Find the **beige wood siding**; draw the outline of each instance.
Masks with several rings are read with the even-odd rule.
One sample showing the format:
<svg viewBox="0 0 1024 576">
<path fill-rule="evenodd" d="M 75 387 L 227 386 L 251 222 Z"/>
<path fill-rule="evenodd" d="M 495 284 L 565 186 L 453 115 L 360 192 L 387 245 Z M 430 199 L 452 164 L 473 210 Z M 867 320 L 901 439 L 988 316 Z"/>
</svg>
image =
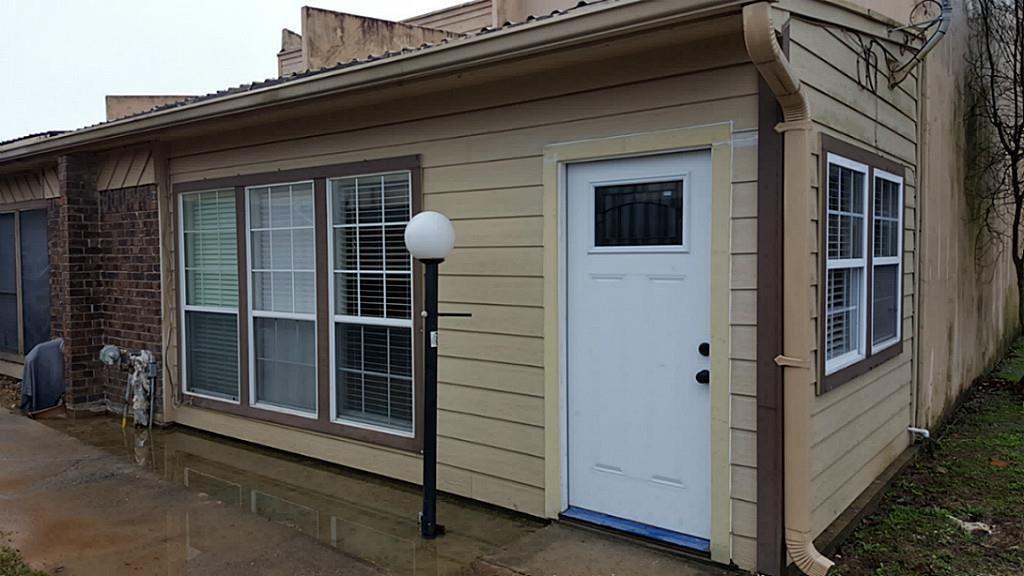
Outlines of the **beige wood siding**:
<svg viewBox="0 0 1024 576">
<path fill-rule="evenodd" d="M 134 187 L 156 183 L 152 150 L 151 147 L 145 146 L 136 148 L 114 150 L 101 155 L 98 159 L 97 186 L 98 191 Z"/>
<path fill-rule="evenodd" d="M 914 77 L 890 91 L 884 73 L 879 75 L 876 93 L 858 84 L 858 51 L 852 35 L 834 27 L 826 28 L 795 17 L 790 27 L 792 61 L 806 87 L 814 120 L 819 130 L 906 166 L 904 223 L 903 316 L 904 353 L 836 389 L 814 398 L 812 422 L 812 522 L 815 534 L 822 532 L 910 443 L 906 429 L 912 423 L 912 355 L 914 340 L 916 217 L 917 92 Z M 823 234 L 818 217 L 822 192 L 819 181 L 820 154 L 816 149 L 812 163 L 815 204 L 812 214 L 819 244 Z M 821 291 L 819 266 L 813 266 L 815 302 L 820 302 Z M 871 28 L 873 23 L 852 14 L 860 27 Z M 824 328 L 815 308 L 815 335 Z M 815 245 L 813 258 L 820 263 L 820 246 Z M 816 364 L 822 361 L 820 354 L 816 353 Z"/>
<path fill-rule="evenodd" d="M 0 210 L 4 209 L 3 205 L 55 198 L 59 196 L 59 190 L 56 167 L 27 172 L 0 176 Z"/>
<path fill-rule="evenodd" d="M 402 22 L 409 24 L 461 33 L 472 33 L 492 25 L 492 0 L 480 0 L 473 2 L 467 2 L 456 6 L 409 19 Z"/>
<path fill-rule="evenodd" d="M 732 320 L 734 345 L 730 355 L 735 376 L 733 450 L 738 459 L 732 475 L 737 505 L 754 504 L 754 292 L 755 288 L 757 73 L 747 60 L 741 37 L 702 40 L 699 59 L 665 58 L 662 50 L 609 58 L 596 67 L 580 65 L 494 84 L 321 116 L 173 144 L 170 155 L 170 179 L 177 182 L 420 153 L 423 170 L 424 208 L 444 211 L 454 222 L 458 238 L 454 254 L 441 266 L 440 293 L 442 310 L 473 312 L 472 318 L 443 318 L 440 356 L 440 483 L 444 490 L 543 516 L 544 479 L 543 150 L 547 144 L 728 122 L 734 125 Z M 416 455 L 192 409 L 180 411 L 180 421 L 415 482 L 420 472 Z M 744 516 L 733 547 L 744 556 L 741 565 L 753 567 L 755 526 Z M 675 47 L 675 51 L 697 50 L 696 46 Z"/>
<path fill-rule="evenodd" d="M 751 569 L 756 568 L 756 404 L 756 317 L 757 199 L 757 129 L 734 131 L 733 146 L 730 251 L 732 255 L 730 286 L 730 330 L 729 373 L 731 398 L 730 439 L 731 466 L 730 473 L 732 515 L 731 538 L 733 560 L 742 568 Z"/>
</svg>

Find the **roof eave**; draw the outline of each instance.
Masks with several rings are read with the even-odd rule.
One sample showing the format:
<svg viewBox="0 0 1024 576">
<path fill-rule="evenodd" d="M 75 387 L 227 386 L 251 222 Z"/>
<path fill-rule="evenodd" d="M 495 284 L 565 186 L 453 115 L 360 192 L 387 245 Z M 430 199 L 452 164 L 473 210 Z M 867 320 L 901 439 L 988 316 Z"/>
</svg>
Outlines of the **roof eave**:
<svg viewBox="0 0 1024 576">
<path fill-rule="evenodd" d="M 138 136 L 168 128 L 283 104 L 355 90 L 376 87 L 399 80 L 404 81 L 549 51 L 624 33 L 686 22 L 736 11 L 753 0 L 619 0 L 584 8 L 563 17 L 538 21 L 497 31 L 452 43 L 310 76 L 285 83 L 185 105 L 86 128 L 25 145 L 0 148 L 0 164 L 61 152 L 67 152 L 129 136 Z"/>
</svg>

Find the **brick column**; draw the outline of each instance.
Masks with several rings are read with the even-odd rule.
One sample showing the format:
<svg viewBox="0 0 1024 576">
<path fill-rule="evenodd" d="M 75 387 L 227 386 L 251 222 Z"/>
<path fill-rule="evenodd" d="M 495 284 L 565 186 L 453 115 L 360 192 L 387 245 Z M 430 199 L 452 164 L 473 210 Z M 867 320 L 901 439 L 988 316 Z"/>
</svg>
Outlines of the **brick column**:
<svg viewBox="0 0 1024 576">
<path fill-rule="evenodd" d="M 64 338 L 66 402 L 70 409 L 88 409 L 104 404 L 102 384 L 98 379 L 98 352 L 102 327 L 102 316 L 96 301 L 101 290 L 99 268 L 99 208 L 96 187 L 96 163 L 92 155 L 70 155 L 58 158 L 58 169 L 60 197 L 51 201 L 48 218 L 51 267 L 51 328 L 53 335 Z"/>
</svg>

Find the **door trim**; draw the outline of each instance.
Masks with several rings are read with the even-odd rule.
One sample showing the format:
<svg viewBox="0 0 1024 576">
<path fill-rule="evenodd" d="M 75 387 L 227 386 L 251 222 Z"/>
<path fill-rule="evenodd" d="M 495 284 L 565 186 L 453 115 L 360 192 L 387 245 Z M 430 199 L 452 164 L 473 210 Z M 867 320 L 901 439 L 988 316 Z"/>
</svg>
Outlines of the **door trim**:
<svg viewBox="0 0 1024 576">
<path fill-rule="evenodd" d="M 566 397 L 567 393 L 566 332 L 566 209 L 566 166 L 571 163 L 703 150 L 711 150 L 712 204 L 711 297 L 711 370 L 713 377 L 711 391 L 711 538 L 710 553 L 712 560 L 727 563 L 731 560 L 731 541 L 729 393 L 731 379 L 727 352 L 730 344 L 729 316 L 730 226 L 732 179 L 732 122 L 703 126 L 547 145 L 544 149 L 544 261 L 545 467 L 545 514 L 555 519 L 568 507 L 567 437 Z"/>
</svg>

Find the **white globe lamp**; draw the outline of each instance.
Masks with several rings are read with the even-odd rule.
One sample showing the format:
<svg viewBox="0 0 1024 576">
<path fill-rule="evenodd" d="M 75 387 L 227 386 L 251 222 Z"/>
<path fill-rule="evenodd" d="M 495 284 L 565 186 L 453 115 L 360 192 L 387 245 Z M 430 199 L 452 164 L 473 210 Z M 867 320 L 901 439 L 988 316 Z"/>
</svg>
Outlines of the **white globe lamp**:
<svg viewBox="0 0 1024 576">
<path fill-rule="evenodd" d="M 437 357 L 438 335 L 438 272 L 439 265 L 452 251 L 455 241 L 455 230 L 448 218 L 439 212 L 426 211 L 418 214 L 407 224 L 404 235 L 405 243 L 409 253 L 423 264 L 424 278 L 424 309 L 422 313 L 424 333 L 424 339 L 423 438 L 423 504 L 420 520 L 421 536 L 425 539 L 433 539 L 444 533 L 444 527 L 437 523 L 436 495 L 437 441 Z"/>
<path fill-rule="evenodd" d="M 410 254 L 415 258 L 422 261 L 443 261 L 453 249 L 455 241 L 455 232 L 450 220 L 442 214 L 434 211 L 425 211 L 418 214 L 407 224 L 404 235 L 405 243 Z"/>
</svg>

